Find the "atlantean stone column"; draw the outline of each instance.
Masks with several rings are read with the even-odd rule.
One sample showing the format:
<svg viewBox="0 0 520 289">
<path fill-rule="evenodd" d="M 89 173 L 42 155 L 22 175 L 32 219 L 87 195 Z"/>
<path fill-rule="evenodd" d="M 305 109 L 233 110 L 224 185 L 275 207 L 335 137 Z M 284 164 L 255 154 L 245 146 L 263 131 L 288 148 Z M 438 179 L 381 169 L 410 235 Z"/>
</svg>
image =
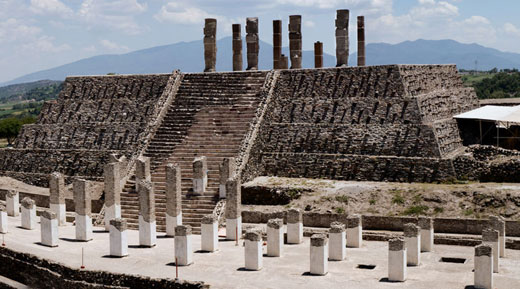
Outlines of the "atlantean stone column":
<svg viewBox="0 0 520 289">
<path fill-rule="evenodd" d="M 491 246 L 487 245 L 480 245 L 475 247 L 474 268 L 474 288 L 489 289 L 493 289 L 493 251 Z"/>
<path fill-rule="evenodd" d="M 328 240 L 326 234 L 315 234 L 311 236 L 310 249 L 310 274 L 315 275 L 326 275 L 328 272 Z"/>
<path fill-rule="evenodd" d="M 322 68 L 323 66 L 323 43 L 318 41 L 314 43 L 314 56 L 315 68 Z"/>
<path fill-rule="evenodd" d="M 349 30 L 348 32 L 349 24 L 349 10 L 337 10 L 336 27 L 336 49 L 337 67 L 348 66 L 349 48 Z"/>
<path fill-rule="evenodd" d="M 261 233 L 256 231 L 248 231 L 245 235 L 245 269 L 255 271 L 261 270 L 263 266 L 262 239 Z"/>
<path fill-rule="evenodd" d="M 201 156 L 194 159 L 193 164 L 193 193 L 196 194 L 202 194 L 205 192 L 207 185 L 207 179 L 208 181 L 207 174 L 208 170 L 207 165 L 207 159 L 205 156 Z"/>
<path fill-rule="evenodd" d="M 181 167 L 177 164 L 172 164 L 170 163 L 166 165 L 166 232 L 166 236 L 173 237 L 175 234 L 175 227 L 182 225 L 182 200 L 181 177 Z"/>
<path fill-rule="evenodd" d="M 357 62 L 358 66 L 364 66 L 366 65 L 365 44 L 365 20 L 364 16 L 358 16 L 357 19 L 357 39 L 358 43 Z"/>
<path fill-rule="evenodd" d="M 44 211 L 41 215 L 40 219 L 41 227 L 41 244 L 45 246 L 52 247 L 58 247 L 58 221 L 56 213 L 49 211 Z"/>
<path fill-rule="evenodd" d="M 137 184 L 138 188 L 139 200 L 140 205 L 139 218 L 139 242 L 140 246 L 147 247 L 154 247 L 156 244 L 156 230 L 155 197 L 153 183 L 146 181 L 142 181 Z"/>
<path fill-rule="evenodd" d="M 122 191 L 121 187 L 120 172 L 120 163 L 116 162 L 117 163 L 110 163 L 105 165 L 104 170 L 104 180 L 105 202 L 105 212 L 104 221 L 106 230 L 109 231 L 110 227 L 110 222 L 112 219 L 121 218 L 121 198 L 120 196 Z"/>
<path fill-rule="evenodd" d="M 6 209 L 4 206 L 0 205 L 0 234 L 4 234 L 8 233 L 8 217 Z"/>
<path fill-rule="evenodd" d="M 299 244 L 303 242 L 303 217 L 301 211 L 293 208 L 287 212 L 287 244 Z"/>
<path fill-rule="evenodd" d="M 241 203 L 241 195 L 240 176 L 236 176 L 232 179 L 229 179 L 226 184 L 227 198 L 225 210 L 226 224 L 226 240 L 239 240 L 242 233 Z"/>
<path fill-rule="evenodd" d="M 216 42 L 217 20 L 212 18 L 205 19 L 204 36 L 204 46 L 205 68 L 204 72 L 215 72 L 217 49 Z"/>
<path fill-rule="evenodd" d="M 142 181 L 151 181 L 150 161 L 150 157 L 139 157 L 136 162 L 135 177 L 136 175 L 136 191 L 137 189 L 137 184 Z"/>
<path fill-rule="evenodd" d="M 221 165 L 220 163 L 219 170 L 219 197 L 222 198 L 226 198 L 226 184 L 227 180 L 234 177 L 234 173 L 236 168 L 236 165 L 235 158 L 230 157 L 232 158 L 224 158 L 224 159 Z"/>
<path fill-rule="evenodd" d="M 501 218 L 497 216 L 491 216 L 490 218 L 490 222 L 491 228 L 498 231 L 499 233 L 499 257 L 503 258 L 504 257 L 505 257 L 506 242 L 505 225 L 505 221 Z"/>
<path fill-rule="evenodd" d="M 128 256 L 128 250 L 127 227 L 127 222 L 123 219 L 118 218 L 110 220 L 109 236 L 110 242 L 110 256 L 117 257 L 123 257 Z"/>
<path fill-rule="evenodd" d="M 418 221 L 418 224 L 421 230 L 420 236 L 421 242 L 421 252 L 431 252 L 433 247 L 434 241 L 434 232 L 433 219 L 428 217 L 420 217 Z"/>
<path fill-rule="evenodd" d="M 390 240 L 389 241 L 388 266 L 388 280 L 395 282 L 404 282 L 407 277 L 407 252 L 406 245 L 405 241 L 401 238 L 395 238 Z"/>
<path fill-rule="evenodd" d="M 362 245 L 362 219 L 360 215 L 354 215 L 348 219 L 347 226 L 346 234 L 347 236 L 347 246 L 349 247 L 356 248 L 360 248 Z"/>
<path fill-rule="evenodd" d="M 280 60 L 280 69 L 288 69 L 288 57 L 283 54 L 282 53 Z"/>
<path fill-rule="evenodd" d="M 499 231 L 491 229 L 484 229 L 482 233 L 482 244 L 490 246 L 492 248 L 493 262 L 493 272 L 498 274 L 499 270 Z"/>
<path fill-rule="evenodd" d="M 49 180 L 50 202 L 50 210 L 56 214 L 59 226 L 64 226 L 66 223 L 66 214 L 65 193 L 65 189 L 64 178 L 62 174 L 58 172 L 53 172 L 55 173 L 50 174 Z"/>
<path fill-rule="evenodd" d="M 28 197 L 26 197 L 22 200 L 21 205 L 22 205 L 21 210 L 22 213 L 21 218 L 21 224 L 22 228 L 26 229 L 31 230 L 35 229 L 37 221 L 36 220 L 36 208 L 34 200 L 33 200 Z"/>
<path fill-rule="evenodd" d="M 336 261 L 343 261 L 346 257 L 346 242 L 345 225 L 340 222 L 334 222 L 330 224 L 329 235 L 329 260 Z"/>
<path fill-rule="evenodd" d="M 185 226 L 181 225 L 176 227 L 175 238 L 175 249 L 176 265 L 181 266 L 187 266 L 193 263 L 192 236 L 192 229 L 190 225 Z"/>
<path fill-rule="evenodd" d="M 241 34 L 241 24 L 233 24 L 232 27 L 232 31 L 233 35 L 232 39 L 233 59 L 233 71 L 242 71 L 243 67 L 243 61 L 242 52 L 243 48 Z"/>
<path fill-rule="evenodd" d="M 281 256 L 284 239 L 283 223 L 283 219 L 270 219 L 267 224 L 267 256 L 272 257 L 279 257 Z"/>
<path fill-rule="evenodd" d="M 276 69 L 280 69 L 281 67 L 280 63 L 281 59 L 282 51 L 282 21 L 280 20 L 273 20 L 273 68 Z"/>
<path fill-rule="evenodd" d="M 218 221 L 215 215 L 211 214 L 203 217 L 201 223 L 201 250 L 207 252 L 214 252 L 218 250 Z"/>
<path fill-rule="evenodd" d="M 14 217 L 19 216 L 20 212 L 19 193 L 18 191 L 12 190 L 8 190 L 6 194 L 6 207 L 8 216 L 10 216 Z"/>
<path fill-rule="evenodd" d="M 420 265 L 420 250 L 421 246 L 420 233 L 420 228 L 416 225 L 412 223 L 404 224 L 404 235 L 407 251 L 407 265 L 416 266 Z"/>
<path fill-rule="evenodd" d="M 75 216 L 76 236 L 76 240 L 81 241 L 88 241 L 92 240 L 93 234 L 92 230 L 91 207 L 91 182 L 81 179 L 76 179 L 73 183 L 73 187 L 75 206 Z"/>
<path fill-rule="evenodd" d="M 289 18 L 289 45 L 291 64 L 291 69 L 298 69 L 302 68 L 302 45 L 301 22 L 301 15 L 290 15 Z"/>
<path fill-rule="evenodd" d="M 246 20 L 246 33 L 247 57 L 248 65 L 247 70 L 258 70 L 258 60 L 259 48 L 258 25 L 258 17 L 248 17 Z"/>
</svg>

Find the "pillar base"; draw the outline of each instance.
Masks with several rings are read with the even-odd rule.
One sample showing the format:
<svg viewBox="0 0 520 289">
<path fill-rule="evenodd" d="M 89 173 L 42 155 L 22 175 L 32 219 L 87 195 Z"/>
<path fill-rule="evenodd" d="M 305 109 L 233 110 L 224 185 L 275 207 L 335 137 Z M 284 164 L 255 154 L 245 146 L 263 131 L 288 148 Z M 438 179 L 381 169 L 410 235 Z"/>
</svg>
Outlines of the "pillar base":
<svg viewBox="0 0 520 289">
<path fill-rule="evenodd" d="M 58 221 L 59 220 L 55 219 L 50 220 L 45 218 L 41 218 L 40 220 L 41 224 L 41 244 L 45 246 L 52 247 L 57 247 L 58 245 Z"/>
<path fill-rule="evenodd" d="M 174 237 L 175 235 L 175 227 L 182 225 L 182 213 L 179 213 L 179 215 L 175 217 L 171 216 L 170 215 L 166 213 L 166 236 L 170 237 Z"/>
<path fill-rule="evenodd" d="M 149 223 L 145 221 L 143 217 L 140 214 L 139 219 L 139 245 L 145 247 L 152 247 L 156 246 L 157 241 L 156 240 L 156 222 L 154 221 Z"/>
<path fill-rule="evenodd" d="M 424 229 L 420 231 L 421 247 L 421 252 L 431 252 L 433 248 L 434 240 L 434 230 L 432 229 L 428 229 L 426 230 Z"/>
<path fill-rule="evenodd" d="M 224 184 L 220 184 L 219 187 L 219 198 L 222 199 L 226 198 L 226 185 Z"/>
<path fill-rule="evenodd" d="M 207 177 L 200 179 L 193 179 L 193 193 L 196 194 L 202 194 L 206 191 L 207 183 Z"/>
<path fill-rule="evenodd" d="M 216 222 L 212 224 L 201 224 L 201 250 L 207 252 L 214 252 L 218 250 L 218 223 Z"/>
<path fill-rule="evenodd" d="M 416 237 L 405 237 L 404 239 L 406 244 L 407 258 L 407 265 L 410 266 L 419 266 L 420 264 L 420 251 L 421 243 L 420 236 Z"/>
<path fill-rule="evenodd" d="M 188 266 L 192 264 L 193 262 L 193 256 L 191 235 L 187 235 L 185 236 L 175 236 L 175 255 L 177 263 L 176 265 L 181 266 Z"/>
<path fill-rule="evenodd" d="M 493 273 L 499 273 L 499 242 L 482 242 L 483 245 L 487 245 L 491 247 L 492 249 Z"/>
<path fill-rule="evenodd" d="M 21 224 L 22 228 L 29 230 L 34 230 L 36 227 L 36 210 L 35 208 L 31 209 L 27 209 L 23 207 L 22 208 Z"/>
<path fill-rule="evenodd" d="M 64 226 L 66 223 L 66 205 L 64 204 L 50 204 L 50 210 L 56 214 L 58 222 L 58 226 Z"/>
<path fill-rule="evenodd" d="M 356 248 L 360 248 L 362 245 L 362 229 L 361 225 L 353 228 L 347 228 L 346 231 L 346 237 L 347 247 Z"/>
<path fill-rule="evenodd" d="M 282 227 L 278 229 L 267 227 L 267 256 L 272 257 L 279 257 L 281 256 L 284 238 L 283 225 Z"/>
<path fill-rule="evenodd" d="M 499 256 L 500 258 L 504 258 L 506 256 L 505 252 L 506 248 L 506 239 L 505 234 L 501 236 L 499 234 Z"/>
<path fill-rule="evenodd" d="M 329 233 L 329 260 L 334 261 L 343 261 L 346 257 L 346 243 L 345 232 L 340 232 L 342 233 Z"/>
<path fill-rule="evenodd" d="M 19 196 L 18 194 L 12 198 L 8 196 L 6 196 L 6 209 L 8 216 L 15 217 L 19 216 L 20 214 L 20 207 L 19 200 Z"/>
<path fill-rule="evenodd" d="M 328 272 L 328 244 L 324 246 L 316 247 L 311 245 L 310 250 L 310 274 L 315 275 L 326 275 Z"/>
<path fill-rule="evenodd" d="M 104 216 L 105 229 L 106 231 L 110 231 L 110 226 L 111 228 L 110 221 L 110 220 L 117 219 L 121 218 L 121 209 L 120 205 L 116 204 L 113 205 L 105 208 L 105 218 Z"/>
<path fill-rule="evenodd" d="M 242 232 L 242 220 L 241 216 L 236 219 L 226 219 L 226 240 L 236 240 L 241 238 Z"/>
<path fill-rule="evenodd" d="M 299 244 L 303 242 L 303 224 L 301 223 L 288 223 L 287 226 L 287 243 L 290 244 Z"/>
<path fill-rule="evenodd" d="M 486 256 L 475 256 L 474 263 L 475 268 L 474 273 L 474 287 L 476 288 L 489 289 L 493 289 L 493 264 L 492 257 Z"/>
<path fill-rule="evenodd" d="M 388 280 L 396 282 L 404 282 L 407 277 L 407 249 L 399 251 L 389 251 L 388 260 Z"/>
<path fill-rule="evenodd" d="M 245 269 L 248 270 L 257 271 L 262 269 L 263 265 L 263 260 L 262 241 L 253 241 L 245 239 Z"/>
<path fill-rule="evenodd" d="M 123 257 L 128 256 L 128 243 L 127 234 L 126 230 L 121 232 L 115 227 L 111 225 L 110 226 L 109 230 L 110 238 L 110 256 L 117 257 Z"/>
<path fill-rule="evenodd" d="M 75 219 L 76 233 L 76 240 L 81 241 L 89 241 L 93 239 L 92 225 L 92 221 L 90 216 L 86 215 L 80 215 L 76 213 Z"/>
<path fill-rule="evenodd" d="M 0 232 L 1 234 L 5 234 L 8 233 L 8 218 L 7 213 L 8 212 L 2 211 L 0 213 Z"/>
</svg>

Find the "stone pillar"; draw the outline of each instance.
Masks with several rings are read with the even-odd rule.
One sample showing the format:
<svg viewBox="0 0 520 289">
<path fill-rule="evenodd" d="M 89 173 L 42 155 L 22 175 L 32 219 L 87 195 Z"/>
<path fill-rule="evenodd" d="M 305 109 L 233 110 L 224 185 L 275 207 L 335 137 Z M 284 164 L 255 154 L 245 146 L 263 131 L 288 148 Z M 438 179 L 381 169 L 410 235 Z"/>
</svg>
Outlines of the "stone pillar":
<svg viewBox="0 0 520 289">
<path fill-rule="evenodd" d="M 349 48 L 349 30 L 348 32 L 349 24 L 349 10 L 343 9 L 345 10 L 337 10 L 337 16 L 335 26 L 336 24 L 336 49 L 337 67 L 348 66 Z"/>
<path fill-rule="evenodd" d="M 8 233 L 8 217 L 6 209 L 2 206 L 0 204 L 0 234 L 4 234 Z"/>
<path fill-rule="evenodd" d="M 156 224 L 155 199 L 153 183 L 146 181 L 142 181 L 136 185 L 138 185 L 138 190 L 140 207 L 139 216 L 139 242 L 140 246 L 147 247 L 154 247 L 156 244 Z"/>
<path fill-rule="evenodd" d="M 57 214 L 51 211 L 45 211 L 40 215 L 41 231 L 41 244 L 45 246 L 52 247 L 58 247 L 58 223 Z"/>
<path fill-rule="evenodd" d="M 498 231 L 499 233 L 499 257 L 503 258 L 506 254 L 505 255 L 506 244 L 505 223 L 505 221 L 501 218 L 497 216 L 491 216 L 490 218 L 490 222 L 491 228 Z"/>
<path fill-rule="evenodd" d="M 343 261 L 346 257 L 346 246 L 345 225 L 340 222 L 332 222 L 330 226 L 329 233 L 329 260 L 336 261 Z"/>
<path fill-rule="evenodd" d="M 357 39 L 358 43 L 357 62 L 358 66 L 364 66 L 366 65 L 365 44 L 365 21 L 364 16 L 358 16 L 357 19 Z"/>
<path fill-rule="evenodd" d="M 282 253 L 282 249 L 284 241 L 283 219 L 270 219 L 267 224 L 267 256 L 272 257 L 280 257 Z"/>
<path fill-rule="evenodd" d="M 49 180 L 50 202 L 50 210 L 56 214 L 59 226 L 64 226 L 66 223 L 66 216 L 65 193 L 65 189 L 64 178 L 62 174 L 58 172 L 53 172 L 55 173 L 50 174 Z"/>
<path fill-rule="evenodd" d="M 166 196 L 166 235 L 172 237 L 175 235 L 175 227 L 181 225 L 182 225 L 182 200 L 181 177 L 181 167 L 177 164 L 172 164 L 170 163 L 166 165 L 166 188 L 165 192 Z"/>
<path fill-rule="evenodd" d="M 412 266 L 416 266 L 420 265 L 420 250 L 421 246 L 420 233 L 420 228 L 416 225 L 412 223 L 404 224 L 404 238 L 406 243 L 407 255 L 407 265 Z"/>
<path fill-rule="evenodd" d="M 246 20 L 246 33 L 247 57 L 248 65 L 247 70 L 258 70 L 258 60 L 259 48 L 258 25 L 258 17 L 248 17 Z"/>
<path fill-rule="evenodd" d="M 262 239 L 261 233 L 254 231 L 248 231 L 245 235 L 245 270 L 251 270 L 256 271 L 261 270 L 263 266 L 263 262 Z"/>
<path fill-rule="evenodd" d="M 194 159 L 193 164 L 193 193 L 196 194 L 202 194 L 205 192 L 207 185 L 207 171 L 208 173 L 207 164 L 207 159 L 205 156 L 201 156 Z"/>
<path fill-rule="evenodd" d="M 431 252 L 433 247 L 434 241 L 434 232 L 433 219 L 428 217 L 420 217 L 418 221 L 419 226 L 421 230 L 420 232 L 421 246 L 421 252 Z"/>
<path fill-rule="evenodd" d="M 221 165 L 220 163 L 219 170 L 219 197 L 222 198 L 226 198 L 226 183 L 229 178 L 233 178 L 234 177 L 234 173 L 236 169 L 236 163 L 235 158 L 231 157 L 232 158 L 224 158 L 224 159 Z"/>
<path fill-rule="evenodd" d="M 283 54 L 282 53 L 280 60 L 280 69 L 288 69 L 288 57 Z"/>
<path fill-rule="evenodd" d="M 175 232 L 175 255 L 177 262 L 177 266 L 187 266 L 193 263 L 192 236 L 192 229 L 190 225 L 181 225 L 176 227 Z"/>
<path fill-rule="evenodd" d="M 201 227 L 201 250 L 207 252 L 214 252 L 218 250 L 218 221 L 216 217 L 212 213 L 211 215 L 207 215 L 202 218 Z"/>
<path fill-rule="evenodd" d="M 136 191 L 137 189 L 137 184 L 142 181 L 151 181 L 150 162 L 150 158 L 148 157 L 141 157 L 137 159 L 136 164 L 136 170 L 135 174 L 136 178 Z"/>
<path fill-rule="evenodd" d="M 205 68 L 204 72 L 215 72 L 217 49 L 216 42 L 217 20 L 212 18 L 205 18 L 204 37 L 204 48 Z"/>
<path fill-rule="evenodd" d="M 36 208 L 34 200 L 33 200 L 28 197 L 26 197 L 22 200 L 21 205 L 22 205 L 21 212 L 22 212 L 21 219 L 21 224 L 22 228 L 26 229 L 31 230 L 35 229 L 37 221 L 36 220 Z"/>
<path fill-rule="evenodd" d="M 291 69 L 302 69 L 302 45 L 301 22 L 301 15 L 290 15 L 289 18 L 289 44 L 291 64 Z"/>
<path fill-rule="evenodd" d="M 396 238 L 389 240 L 388 270 L 388 280 L 395 282 L 404 282 L 407 277 L 407 251 L 405 241 L 401 238 Z"/>
<path fill-rule="evenodd" d="M 122 191 L 121 187 L 120 170 L 120 163 L 116 162 L 114 163 L 110 163 L 105 165 L 104 170 L 104 181 L 105 203 L 105 212 L 104 221 L 106 230 L 109 231 L 110 227 L 110 221 L 113 219 L 121 218 L 121 198 L 120 196 Z"/>
<path fill-rule="evenodd" d="M 323 43 L 318 41 L 314 43 L 314 58 L 315 68 L 322 68 L 323 66 Z"/>
<path fill-rule="evenodd" d="M 326 275 L 328 272 L 328 240 L 326 234 L 315 234 L 311 236 L 310 249 L 310 274 L 315 275 Z"/>
<path fill-rule="evenodd" d="M 88 241 L 92 240 L 93 234 L 92 230 L 91 209 L 91 183 L 85 180 L 81 179 L 75 179 L 73 183 L 73 187 L 75 206 L 75 216 L 76 236 L 76 240 L 81 241 Z"/>
<path fill-rule="evenodd" d="M 492 248 L 493 270 L 494 274 L 499 272 L 499 231 L 491 229 L 484 229 L 482 233 L 482 244 L 485 245 L 489 246 Z"/>
<path fill-rule="evenodd" d="M 6 194 L 6 207 L 8 216 L 10 216 L 14 217 L 19 216 L 20 212 L 19 193 L 18 191 L 12 190 L 8 190 Z"/>
<path fill-rule="evenodd" d="M 123 219 L 118 218 L 110 220 L 109 236 L 110 242 L 110 256 L 117 257 L 123 257 L 128 256 L 128 250 L 127 227 L 127 222 Z"/>
<path fill-rule="evenodd" d="M 242 232 L 241 202 L 241 193 L 240 176 L 236 176 L 232 179 L 229 179 L 226 184 L 227 198 L 225 210 L 226 224 L 226 240 L 235 240 L 240 239 Z"/>
<path fill-rule="evenodd" d="M 487 245 L 480 245 L 475 247 L 474 268 L 474 287 L 484 289 L 493 289 L 493 250 L 491 246 Z"/>
<path fill-rule="evenodd" d="M 287 244 L 299 244 L 303 242 L 303 223 L 302 212 L 297 209 L 290 209 L 287 213 Z"/>
<path fill-rule="evenodd" d="M 280 69 L 281 67 L 280 63 L 281 59 L 282 51 L 282 21 L 280 20 L 273 20 L 273 69 Z"/>
<path fill-rule="evenodd" d="M 359 248 L 362 246 L 362 220 L 360 215 L 353 215 L 353 217 L 349 218 L 347 224 L 347 228 L 346 233 L 347 237 L 347 245 L 348 247 Z"/>
<path fill-rule="evenodd" d="M 233 71 L 242 71 L 243 67 L 243 61 L 242 52 L 243 48 L 242 46 L 241 29 L 241 25 L 239 24 L 233 24 L 232 27 L 232 31 L 233 35 L 232 39 L 233 61 Z"/>
</svg>

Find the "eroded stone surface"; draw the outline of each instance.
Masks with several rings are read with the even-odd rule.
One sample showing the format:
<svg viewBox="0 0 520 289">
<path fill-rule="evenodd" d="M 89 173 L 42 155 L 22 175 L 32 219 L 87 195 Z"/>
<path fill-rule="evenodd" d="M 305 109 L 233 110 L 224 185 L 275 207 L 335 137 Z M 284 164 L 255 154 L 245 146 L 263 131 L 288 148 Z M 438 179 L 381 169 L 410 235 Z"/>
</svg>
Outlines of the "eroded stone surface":
<svg viewBox="0 0 520 289">
<path fill-rule="evenodd" d="M 433 219 L 428 217 L 420 217 L 418 220 L 418 225 L 421 229 L 425 230 L 428 230 L 433 229 Z"/>
<path fill-rule="evenodd" d="M 175 236 L 184 236 L 191 235 L 192 233 L 192 227 L 189 225 L 180 225 L 175 227 Z"/>
<path fill-rule="evenodd" d="M 349 10 L 337 10 L 337 15 L 335 25 L 336 23 L 336 49 L 337 67 L 346 66 L 348 65 L 349 49 L 349 17 L 350 13 Z"/>
<path fill-rule="evenodd" d="M 25 208 L 28 209 L 32 209 L 35 208 L 35 201 L 28 197 L 26 197 L 21 201 L 21 205 Z"/>
<path fill-rule="evenodd" d="M 181 171 L 181 167 L 177 164 L 170 163 L 166 165 L 166 213 L 170 216 L 178 216 L 182 211 L 182 204 Z"/>
<path fill-rule="evenodd" d="M 144 220 L 148 223 L 155 221 L 156 214 L 155 205 L 155 197 L 153 183 L 148 181 L 140 181 L 137 185 L 140 206 L 139 215 L 143 217 Z"/>
<path fill-rule="evenodd" d="M 311 236 L 311 246 L 317 247 L 321 247 L 326 245 L 328 243 L 328 239 L 326 235 L 324 234 L 315 234 Z"/>
<path fill-rule="evenodd" d="M 403 230 L 405 238 L 406 237 L 415 237 L 419 236 L 420 232 L 420 227 L 412 223 L 407 223 L 406 225 L 405 223 Z"/>
<path fill-rule="evenodd" d="M 302 44 L 301 23 L 302 19 L 301 15 L 290 15 L 289 18 L 289 45 L 291 64 L 291 69 L 300 69 L 302 66 Z"/>
<path fill-rule="evenodd" d="M 283 228 L 283 219 L 271 219 L 267 222 L 267 226 L 274 229 L 279 229 Z"/>
<path fill-rule="evenodd" d="M 332 222 L 330 226 L 330 228 L 329 232 L 332 233 L 341 233 L 345 231 L 345 224 L 344 224 L 340 222 Z"/>
<path fill-rule="evenodd" d="M 241 216 L 241 192 L 240 177 L 235 175 L 235 178 L 228 180 L 226 184 L 226 193 L 227 198 L 225 210 L 225 215 L 226 219 L 236 219 Z"/>
<path fill-rule="evenodd" d="M 73 183 L 73 187 L 75 206 L 75 211 L 78 215 L 87 216 L 91 216 L 91 202 L 92 186 L 91 182 L 87 181 L 83 179 L 75 179 Z"/>
<path fill-rule="evenodd" d="M 241 24 L 233 24 L 232 27 L 232 38 L 233 60 L 233 71 L 241 71 L 243 68 L 242 45 L 241 28 Z"/>
<path fill-rule="evenodd" d="M 292 223 L 290 224 L 298 223 L 302 223 L 303 221 L 303 216 L 301 210 L 292 208 L 293 209 L 288 210 L 287 213 L 287 223 Z"/>
<path fill-rule="evenodd" d="M 245 239 L 251 241 L 260 241 L 262 240 L 262 236 L 260 232 L 253 230 L 249 230 L 251 231 L 247 231 L 245 235 Z"/>
<path fill-rule="evenodd" d="M 217 50 L 216 40 L 217 24 L 217 20 L 213 18 L 206 18 L 205 21 L 204 32 L 204 36 L 203 43 L 204 41 L 204 46 L 205 72 L 211 72 L 215 71 Z"/>
<path fill-rule="evenodd" d="M 57 219 L 57 217 L 56 213 L 52 212 L 48 210 L 46 210 L 42 212 L 40 216 L 42 218 L 46 218 L 44 219 L 50 220 Z"/>
<path fill-rule="evenodd" d="M 499 238 L 499 231 L 492 229 L 484 229 L 482 232 L 482 241 L 487 242 L 498 242 Z"/>
<path fill-rule="evenodd" d="M 390 240 L 389 241 L 389 250 L 392 251 L 401 251 L 405 249 L 405 243 L 404 239 L 400 238 L 394 238 Z"/>
<path fill-rule="evenodd" d="M 118 231 L 122 232 L 126 230 L 127 230 L 127 222 L 125 219 L 118 218 L 110 220 L 110 225 L 115 227 Z"/>
<path fill-rule="evenodd" d="M 209 215 L 205 215 L 202 219 L 201 223 L 204 224 L 215 224 L 213 223 L 217 222 L 217 217 L 215 215 L 211 214 Z"/>
<path fill-rule="evenodd" d="M 258 61 L 259 47 L 258 24 L 258 17 L 248 17 L 246 20 L 246 33 L 247 57 L 248 65 L 247 70 L 258 70 Z"/>
<path fill-rule="evenodd" d="M 62 174 L 58 172 L 53 172 L 49 177 L 49 182 L 50 204 L 65 204 L 65 187 L 64 178 Z"/>
<path fill-rule="evenodd" d="M 491 257 L 492 255 L 492 247 L 488 245 L 479 245 L 475 247 L 475 257 L 483 256 L 487 256 Z"/>
</svg>

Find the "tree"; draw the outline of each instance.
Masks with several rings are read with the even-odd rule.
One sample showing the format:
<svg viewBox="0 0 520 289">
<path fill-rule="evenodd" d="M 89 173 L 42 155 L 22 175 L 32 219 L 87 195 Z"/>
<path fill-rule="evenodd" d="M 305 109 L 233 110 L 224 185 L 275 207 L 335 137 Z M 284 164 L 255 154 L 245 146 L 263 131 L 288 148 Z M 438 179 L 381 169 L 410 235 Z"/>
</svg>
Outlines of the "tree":
<svg viewBox="0 0 520 289">
<path fill-rule="evenodd" d="M 22 124 L 23 123 L 19 120 L 14 118 L 6 118 L 8 119 L 1 120 L 0 123 L 0 138 L 6 138 L 11 147 L 12 143 L 18 134 L 21 128 Z"/>
</svg>

